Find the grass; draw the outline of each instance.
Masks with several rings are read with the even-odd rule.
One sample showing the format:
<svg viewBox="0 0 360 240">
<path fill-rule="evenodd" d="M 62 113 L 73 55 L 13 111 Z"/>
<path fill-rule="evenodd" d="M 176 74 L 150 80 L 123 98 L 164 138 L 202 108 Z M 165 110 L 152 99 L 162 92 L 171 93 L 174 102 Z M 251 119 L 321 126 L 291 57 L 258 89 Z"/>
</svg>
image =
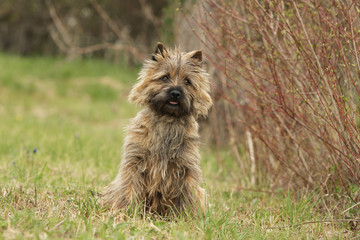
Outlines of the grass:
<svg viewBox="0 0 360 240">
<path fill-rule="evenodd" d="M 15 56 L 0 54 L 0 208 L 0 239 L 44 238 L 89 239 L 95 238 L 136 239 L 323 239 L 356 238 L 357 232 L 352 231 L 349 222 L 311 223 L 306 222 L 337 218 L 332 211 L 319 211 L 316 206 L 321 199 L 314 193 L 298 197 L 292 194 L 281 191 L 274 193 L 240 189 L 239 186 L 247 186 L 247 176 L 239 176 L 236 165 L 227 152 L 223 151 L 224 163 L 219 167 L 215 152 L 204 145 L 202 152 L 202 167 L 204 171 L 204 185 L 209 195 L 209 205 L 205 216 L 191 219 L 165 219 L 122 213 L 110 213 L 101 207 L 96 194 L 115 177 L 121 157 L 121 148 L 124 136 L 124 128 L 131 117 L 135 116 L 138 109 L 127 102 L 126 97 L 130 87 L 135 80 L 138 69 L 114 65 L 98 60 L 81 60 L 68 62 L 58 59 L 42 57 L 22 58 Z"/>
</svg>

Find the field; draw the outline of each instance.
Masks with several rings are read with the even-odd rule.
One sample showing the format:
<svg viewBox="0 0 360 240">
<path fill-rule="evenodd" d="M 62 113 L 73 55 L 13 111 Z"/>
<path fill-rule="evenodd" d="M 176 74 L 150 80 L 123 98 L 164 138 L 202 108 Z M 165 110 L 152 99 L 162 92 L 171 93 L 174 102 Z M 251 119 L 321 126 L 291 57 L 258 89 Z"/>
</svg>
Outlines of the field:
<svg viewBox="0 0 360 240">
<path fill-rule="evenodd" d="M 204 186 L 207 190 L 209 202 L 205 216 L 194 218 L 162 219 L 145 215 L 121 213 L 110 213 L 101 207 L 97 195 L 116 175 L 121 155 L 124 129 L 130 118 L 135 116 L 138 108 L 128 103 L 126 99 L 131 86 L 135 81 L 138 68 L 130 68 L 123 64 L 115 65 L 98 60 L 79 60 L 70 62 L 60 59 L 38 57 L 24 58 L 8 55 L 0 54 L 0 217 L 0 238 L 9 239 L 37 238 L 44 239 L 64 238 L 69 239 L 115 238 L 120 239 L 348 239 L 360 237 L 348 221 L 335 220 L 342 218 L 334 213 L 335 205 L 321 210 L 316 206 L 323 200 L 314 191 L 302 195 L 281 190 L 274 192 L 262 191 L 266 186 L 249 187 L 249 176 L 239 176 L 237 166 L 227 151 L 220 152 L 225 160 L 221 167 L 216 160 L 217 153 L 204 143 L 202 149 L 202 166 L 204 173 Z"/>
</svg>

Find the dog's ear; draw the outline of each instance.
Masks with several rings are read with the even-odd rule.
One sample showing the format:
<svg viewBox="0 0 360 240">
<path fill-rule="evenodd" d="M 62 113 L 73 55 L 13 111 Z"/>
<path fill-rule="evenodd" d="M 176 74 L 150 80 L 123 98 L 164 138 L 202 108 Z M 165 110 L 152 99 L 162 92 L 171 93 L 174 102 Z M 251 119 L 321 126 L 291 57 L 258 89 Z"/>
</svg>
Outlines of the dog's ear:
<svg viewBox="0 0 360 240">
<path fill-rule="evenodd" d="M 166 57 L 168 54 L 167 50 L 163 44 L 159 42 L 158 41 L 155 51 L 155 55 L 152 56 L 152 60 L 157 61 L 156 56 L 158 54 L 162 55 L 162 57 Z"/>
<path fill-rule="evenodd" d="M 193 51 L 188 53 L 189 58 L 196 60 L 200 63 L 202 62 L 202 51 L 200 50 L 196 51 Z"/>
</svg>

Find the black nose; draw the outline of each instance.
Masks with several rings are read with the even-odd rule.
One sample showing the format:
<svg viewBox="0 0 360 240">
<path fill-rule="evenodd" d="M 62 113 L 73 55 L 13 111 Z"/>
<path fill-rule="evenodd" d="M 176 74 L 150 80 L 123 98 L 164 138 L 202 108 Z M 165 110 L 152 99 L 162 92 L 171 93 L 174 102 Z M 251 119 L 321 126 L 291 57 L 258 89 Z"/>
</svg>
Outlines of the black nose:
<svg viewBox="0 0 360 240">
<path fill-rule="evenodd" d="M 179 99 L 181 95 L 181 92 L 177 90 L 172 90 L 170 93 L 171 97 L 174 99 Z"/>
</svg>

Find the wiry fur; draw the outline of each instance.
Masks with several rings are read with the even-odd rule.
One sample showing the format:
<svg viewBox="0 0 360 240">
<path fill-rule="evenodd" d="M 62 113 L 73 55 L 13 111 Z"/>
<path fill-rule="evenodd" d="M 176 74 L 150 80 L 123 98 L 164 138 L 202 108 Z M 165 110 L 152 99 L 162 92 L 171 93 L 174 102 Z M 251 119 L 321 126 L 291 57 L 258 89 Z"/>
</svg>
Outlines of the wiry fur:
<svg viewBox="0 0 360 240">
<path fill-rule="evenodd" d="M 210 89 L 207 73 L 201 68 L 202 56 L 201 51 L 184 53 L 177 49 L 169 52 L 160 42 L 151 60 L 146 60 L 139 76 L 139 80 L 130 93 L 129 100 L 144 107 L 128 126 L 124 147 L 124 153 L 117 178 L 107 186 L 103 195 L 103 203 L 115 209 L 126 209 L 132 205 L 144 204 L 145 210 L 167 216 L 171 208 L 180 213 L 186 209 L 193 209 L 197 204 L 204 205 L 204 190 L 200 187 L 201 179 L 198 126 L 197 120 L 199 116 L 206 116 L 212 103 L 209 93 Z M 174 89 L 182 94 L 176 106 L 169 104 L 169 92 Z M 168 76 L 167 80 L 162 76 Z"/>
</svg>

